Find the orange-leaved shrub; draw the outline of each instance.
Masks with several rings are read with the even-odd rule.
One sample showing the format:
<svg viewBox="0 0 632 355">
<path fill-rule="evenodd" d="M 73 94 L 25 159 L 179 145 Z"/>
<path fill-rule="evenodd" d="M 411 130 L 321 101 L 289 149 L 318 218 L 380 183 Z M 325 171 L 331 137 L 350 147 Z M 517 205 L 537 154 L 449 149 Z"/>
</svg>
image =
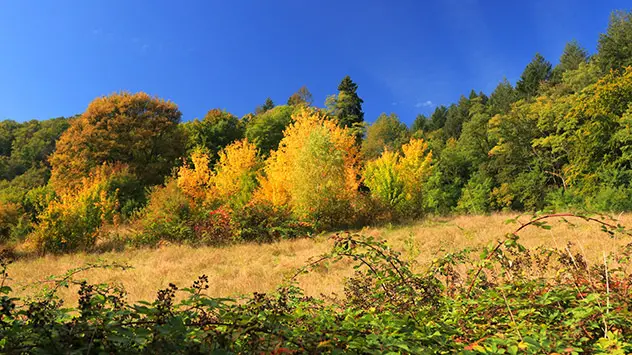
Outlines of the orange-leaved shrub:
<svg viewBox="0 0 632 355">
<path fill-rule="evenodd" d="M 428 151 L 428 144 L 421 139 L 411 139 L 408 143 L 402 146 L 403 155 L 397 152 L 386 151 L 378 158 L 367 163 L 364 172 L 364 184 L 369 188 L 374 199 L 385 206 L 392 209 L 397 217 L 405 216 L 412 217 L 420 216 L 423 212 L 423 195 L 425 184 L 432 170 L 432 152 Z"/>
<path fill-rule="evenodd" d="M 352 214 L 351 204 L 357 194 L 359 182 L 358 153 L 355 138 L 348 129 L 339 127 L 335 122 L 327 118 L 325 114 L 309 108 L 302 108 L 293 115 L 293 121 L 287 128 L 277 150 L 272 153 L 265 163 L 265 176 L 260 179 L 260 187 L 256 193 L 256 200 L 265 201 L 277 207 L 289 207 L 296 218 L 314 224 L 319 228 L 325 228 L 348 224 Z"/>
<path fill-rule="evenodd" d="M 39 223 L 33 232 L 28 238 L 29 243 L 42 253 L 50 252 L 59 253 L 81 250 L 89 250 L 93 248 L 104 227 L 111 224 L 117 225 L 125 216 L 121 214 L 121 206 L 129 205 L 130 199 L 137 198 L 133 191 L 139 191 L 141 184 L 125 165 L 117 164 L 111 165 L 105 164 L 95 169 L 74 188 L 61 192 L 52 200 L 38 217 Z"/>
</svg>

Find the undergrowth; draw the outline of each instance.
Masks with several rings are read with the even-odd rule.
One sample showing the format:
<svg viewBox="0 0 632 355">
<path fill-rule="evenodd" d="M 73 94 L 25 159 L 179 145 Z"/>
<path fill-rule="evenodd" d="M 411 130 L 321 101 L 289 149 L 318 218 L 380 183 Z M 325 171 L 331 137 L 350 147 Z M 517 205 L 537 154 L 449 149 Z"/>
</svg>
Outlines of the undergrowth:
<svg viewBox="0 0 632 355">
<path fill-rule="evenodd" d="M 92 268 L 128 268 L 117 264 L 92 264 L 43 281 L 42 293 L 30 298 L 20 299 L 12 296 L 13 290 L 7 286 L 9 255 L 2 255 L 0 272 L 0 352 L 9 354 L 32 353 L 273 353 L 378 353 L 549 354 L 623 354 L 632 352 L 632 326 L 630 289 L 632 278 L 629 268 L 632 243 L 615 253 L 603 255 L 603 262 L 591 266 L 577 247 L 571 244 L 558 248 L 527 248 L 520 244 L 519 232 L 528 227 L 549 228 L 548 219 L 596 223 L 604 231 L 603 238 L 627 238 L 631 235 L 625 228 L 604 218 L 565 214 L 535 216 L 520 225 L 503 239 L 486 247 L 462 250 L 436 259 L 429 268 L 420 273 L 413 272 L 412 265 L 382 241 L 356 234 L 342 233 L 334 236 L 334 246 L 330 252 L 311 261 L 271 294 L 258 293 L 239 299 L 207 297 L 208 278 L 202 274 L 190 287 L 181 289 L 174 285 L 159 291 L 153 301 L 129 304 L 122 286 L 89 283 L 76 278 L 82 271 Z M 308 298 L 297 285 L 299 277 L 325 264 L 335 263 L 344 259 L 353 261 L 355 274 L 346 280 L 344 294 Z M 57 294 L 57 289 L 78 285 L 79 298 L 78 307 L 67 308 Z"/>
</svg>

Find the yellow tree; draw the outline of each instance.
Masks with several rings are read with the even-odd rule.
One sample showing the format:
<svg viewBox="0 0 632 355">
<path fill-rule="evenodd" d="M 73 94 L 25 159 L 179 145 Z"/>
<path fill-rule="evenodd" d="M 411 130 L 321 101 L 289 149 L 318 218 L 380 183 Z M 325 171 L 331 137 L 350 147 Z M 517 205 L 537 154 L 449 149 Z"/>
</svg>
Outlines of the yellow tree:
<svg viewBox="0 0 632 355">
<path fill-rule="evenodd" d="M 372 196 L 383 204 L 392 208 L 402 217 L 415 217 L 421 215 L 423 204 L 423 194 L 426 182 L 432 171 L 432 152 L 428 152 L 428 144 L 422 139 L 411 139 L 409 143 L 402 145 L 402 154 L 395 152 L 385 151 L 378 159 L 368 162 L 364 171 L 364 182 L 371 191 Z"/>
<path fill-rule="evenodd" d="M 277 151 L 273 152 L 265 164 L 265 176 L 261 180 L 257 197 L 280 207 L 288 206 L 296 217 L 315 223 L 323 227 L 332 226 L 343 222 L 349 216 L 350 204 L 356 196 L 358 185 L 358 153 L 355 138 L 349 129 L 339 127 L 335 122 L 328 119 L 324 114 L 309 108 L 302 108 L 293 117 L 293 123 L 288 126 Z"/>
</svg>

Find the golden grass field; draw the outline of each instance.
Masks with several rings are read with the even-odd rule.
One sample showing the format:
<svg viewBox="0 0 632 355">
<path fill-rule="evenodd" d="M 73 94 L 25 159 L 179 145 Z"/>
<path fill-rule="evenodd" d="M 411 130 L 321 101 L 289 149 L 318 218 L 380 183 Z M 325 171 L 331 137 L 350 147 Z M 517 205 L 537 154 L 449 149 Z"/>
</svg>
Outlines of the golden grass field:
<svg viewBox="0 0 632 355">
<path fill-rule="evenodd" d="M 209 295 L 220 297 L 271 291 L 287 277 L 313 257 L 328 251 L 332 244 L 329 239 L 330 233 L 311 238 L 282 241 L 271 244 L 243 244 L 224 247 L 195 247 L 176 245 L 168 245 L 153 249 L 135 249 L 97 254 L 78 254 L 25 259 L 18 260 L 9 267 L 10 284 L 18 295 L 28 295 L 37 291 L 37 287 L 28 286 L 52 274 L 59 275 L 70 269 L 100 260 L 128 264 L 134 268 L 124 271 L 99 269 L 86 271 L 77 276 L 94 283 L 121 283 L 127 291 L 129 301 L 153 300 L 157 290 L 173 283 L 181 287 L 188 287 L 199 275 L 206 274 L 209 278 Z M 418 268 L 423 268 L 434 258 L 447 252 L 484 245 L 497 240 L 517 228 L 517 224 L 504 224 L 505 220 L 515 215 L 496 214 L 489 216 L 463 216 L 448 218 L 431 218 L 417 223 L 389 228 L 365 228 L 361 233 L 384 239 L 406 258 L 415 260 Z M 532 247 L 543 245 L 563 248 L 569 240 L 577 245 L 592 262 L 603 260 L 603 254 L 614 250 L 618 246 L 632 242 L 630 237 L 609 238 L 596 224 L 575 219 L 575 228 L 555 219 L 549 222 L 554 227 L 550 230 L 529 227 L 520 233 L 521 241 L 525 246 Z M 352 271 L 349 265 L 334 264 L 299 278 L 299 283 L 310 296 L 342 291 L 342 282 Z M 60 295 L 72 305 L 77 300 L 75 288 L 61 290 Z M 619 223 L 632 227 L 632 213 L 618 216 Z M 526 216 L 520 219 L 525 222 L 530 218 Z"/>
</svg>

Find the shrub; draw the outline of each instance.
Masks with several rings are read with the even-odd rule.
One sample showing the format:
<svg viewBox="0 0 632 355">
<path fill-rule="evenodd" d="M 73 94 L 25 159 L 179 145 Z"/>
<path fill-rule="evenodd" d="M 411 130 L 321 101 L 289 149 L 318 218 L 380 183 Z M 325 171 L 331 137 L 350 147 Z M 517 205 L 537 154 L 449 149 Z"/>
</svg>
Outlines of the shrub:
<svg viewBox="0 0 632 355">
<path fill-rule="evenodd" d="M 129 184 L 136 185 L 136 179 L 125 166 L 119 165 L 110 166 L 103 165 L 92 172 L 90 177 L 83 179 L 78 188 L 62 193 L 49 203 L 45 210 L 38 217 L 39 223 L 30 237 L 34 239 L 37 249 L 41 252 L 61 253 L 79 250 L 89 250 L 94 247 L 102 227 L 108 224 L 116 224 L 120 221 L 121 203 L 126 204 L 128 200 L 121 199 L 119 195 L 121 187 L 125 188 Z"/>
<path fill-rule="evenodd" d="M 191 203 L 187 196 L 179 187 L 175 180 L 170 180 L 163 186 L 156 186 L 151 189 L 148 198 L 148 202 L 144 209 L 138 213 L 136 223 L 140 230 L 135 237 L 135 242 L 139 244 L 154 244 L 161 240 L 175 241 L 181 242 L 193 239 L 194 233 L 189 223 L 193 213 Z"/>
<path fill-rule="evenodd" d="M 490 196 L 493 182 L 491 178 L 484 175 L 484 173 L 479 172 L 471 178 L 463 189 L 458 203 L 456 209 L 458 211 L 473 214 L 479 214 L 488 213 L 490 209 Z"/>
<path fill-rule="evenodd" d="M 311 234 L 314 230 L 310 224 L 295 219 L 287 208 L 274 206 L 268 202 L 261 201 L 256 203 L 252 202 L 233 212 L 233 218 L 239 227 L 238 238 L 243 241 L 270 242 L 282 239 L 290 239 Z"/>
<path fill-rule="evenodd" d="M 210 166 L 210 156 L 201 150 L 195 150 L 191 156 L 193 167 L 185 166 L 181 167 L 178 172 L 177 184 L 182 190 L 197 206 L 213 207 L 223 205 L 237 208 L 244 205 L 250 200 L 257 185 L 257 174 L 260 166 L 256 147 L 246 140 L 241 140 L 226 147 L 219 152 L 219 159 L 213 171 Z"/>
</svg>

